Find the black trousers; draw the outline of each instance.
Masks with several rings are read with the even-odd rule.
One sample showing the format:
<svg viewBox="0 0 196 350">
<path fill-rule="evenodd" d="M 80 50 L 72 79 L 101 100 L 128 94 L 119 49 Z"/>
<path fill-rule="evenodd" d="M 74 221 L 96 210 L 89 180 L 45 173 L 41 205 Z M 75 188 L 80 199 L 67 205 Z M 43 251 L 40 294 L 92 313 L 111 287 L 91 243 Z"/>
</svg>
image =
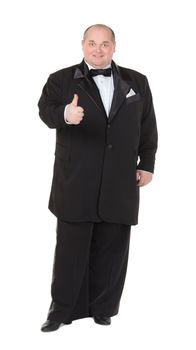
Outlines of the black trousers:
<svg viewBox="0 0 196 350">
<path fill-rule="evenodd" d="M 54 261 L 53 274 L 51 289 L 52 301 L 48 315 L 48 319 L 63 322 L 68 322 L 76 319 L 98 315 L 113 316 L 117 314 L 119 309 L 120 300 L 122 293 L 126 274 L 129 250 L 130 233 L 131 225 L 109 223 L 105 222 L 93 223 L 88 222 L 84 223 L 70 223 L 57 220 L 57 238 Z"/>
</svg>

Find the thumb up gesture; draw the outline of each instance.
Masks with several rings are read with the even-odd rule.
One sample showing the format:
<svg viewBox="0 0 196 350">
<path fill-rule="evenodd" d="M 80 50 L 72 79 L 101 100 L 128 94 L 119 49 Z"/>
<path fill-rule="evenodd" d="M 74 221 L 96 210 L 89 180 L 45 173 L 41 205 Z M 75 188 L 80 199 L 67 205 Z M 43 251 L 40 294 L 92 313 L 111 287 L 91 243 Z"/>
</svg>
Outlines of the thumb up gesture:
<svg viewBox="0 0 196 350">
<path fill-rule="evenodd" d="M 75 93 L 72 102 L 68 105 L 67 106 L 65 112 L 65 119 L 68 123 L 77 125 L 78 124 L 83 120 L 84 113 L 84 109 L 82 107 L 78 106 L 78 95 L 76 94 Z"/>
</svg>

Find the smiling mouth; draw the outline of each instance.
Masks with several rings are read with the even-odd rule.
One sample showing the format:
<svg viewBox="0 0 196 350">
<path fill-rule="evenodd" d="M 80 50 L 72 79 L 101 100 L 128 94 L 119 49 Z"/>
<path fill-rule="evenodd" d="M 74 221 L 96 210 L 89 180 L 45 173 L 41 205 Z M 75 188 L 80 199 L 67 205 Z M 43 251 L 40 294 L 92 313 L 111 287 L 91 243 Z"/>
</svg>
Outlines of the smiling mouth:
<svg viewBox="0 0 196 350">
<path fill-rule="evenodd" d="M 105 56 L 101 55 L 93 55 L 93 57 L 98 58 L 103 58 Z"/>
</svg>

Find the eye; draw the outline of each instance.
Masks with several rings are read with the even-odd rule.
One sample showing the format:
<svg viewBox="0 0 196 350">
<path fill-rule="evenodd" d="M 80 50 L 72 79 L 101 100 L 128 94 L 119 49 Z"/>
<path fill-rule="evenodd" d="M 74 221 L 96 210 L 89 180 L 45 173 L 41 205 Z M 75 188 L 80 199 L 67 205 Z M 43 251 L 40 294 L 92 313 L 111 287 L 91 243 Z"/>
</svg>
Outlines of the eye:
<svg viewBox="0 0 196 350">
<path fill-rule="evenodd" d="M 95 47 L 96 46 L 95 42 L 89 42 L 89 47 Z"/>
<path fill-rule="evenodd" d="M 108 48 L 109 46 L 109 44 L 107 43 L 103 43 L 103 48 Z"/>
</svg>

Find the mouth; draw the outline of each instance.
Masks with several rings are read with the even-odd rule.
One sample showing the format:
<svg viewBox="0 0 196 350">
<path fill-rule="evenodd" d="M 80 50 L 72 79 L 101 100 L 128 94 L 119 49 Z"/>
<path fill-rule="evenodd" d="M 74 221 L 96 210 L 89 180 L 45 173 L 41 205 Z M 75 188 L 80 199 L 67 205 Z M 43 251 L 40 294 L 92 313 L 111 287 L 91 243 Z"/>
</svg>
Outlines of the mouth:
<svg viewBox="0 0 196 350">
<path fill-rule="evenodd" d="M 100 55 L 94 54 L 93 57 L 98 58 L 103 58 L 104 56 L 105 55 Z"/>
</svg>

